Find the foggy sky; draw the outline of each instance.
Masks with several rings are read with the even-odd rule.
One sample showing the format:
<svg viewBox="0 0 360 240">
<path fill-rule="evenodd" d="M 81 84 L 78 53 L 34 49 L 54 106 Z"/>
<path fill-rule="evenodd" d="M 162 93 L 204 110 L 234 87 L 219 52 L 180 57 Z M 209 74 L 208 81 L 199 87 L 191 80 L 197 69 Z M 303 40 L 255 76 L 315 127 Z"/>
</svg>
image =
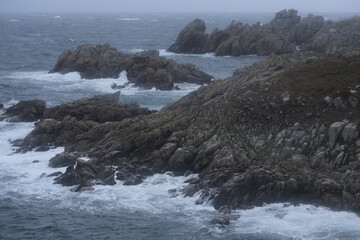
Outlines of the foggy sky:
<svg viewBox="0 0 360 240">
<path fill-rule="evenodd" d="M 0 12 L 273 12 L 285 9 L 293 8 L 303 12 L 360 12 L 360 0 L 245 0 L 155 0 L 0 0 Z"/>
</svg>

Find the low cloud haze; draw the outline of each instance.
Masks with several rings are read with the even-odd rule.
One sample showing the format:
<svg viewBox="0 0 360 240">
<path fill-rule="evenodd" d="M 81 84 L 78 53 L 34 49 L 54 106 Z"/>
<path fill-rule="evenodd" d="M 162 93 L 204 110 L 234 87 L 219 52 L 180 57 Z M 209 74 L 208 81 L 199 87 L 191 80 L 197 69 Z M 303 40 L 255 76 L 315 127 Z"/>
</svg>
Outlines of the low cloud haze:
<svg viewBox="0 0 360 240">
<path fill-rule="evenodd" d="M 360 0 L 282 0 L 254 0 L 250 1 L 234 0 L 180 0 L 176 1 L 170 0 L 83 0 L 0 0 L 0 11 L 3 12 L 273 12 L 285 9 L 294 8 L 300 11 L 305 12 L 360 12 Z"/>
</svg>

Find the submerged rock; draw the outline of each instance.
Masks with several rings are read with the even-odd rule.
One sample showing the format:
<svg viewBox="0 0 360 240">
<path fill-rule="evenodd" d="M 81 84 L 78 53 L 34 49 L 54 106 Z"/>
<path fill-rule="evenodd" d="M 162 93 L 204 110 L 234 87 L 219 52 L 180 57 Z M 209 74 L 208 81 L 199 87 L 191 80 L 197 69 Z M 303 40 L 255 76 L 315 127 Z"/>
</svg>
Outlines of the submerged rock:
<svg viewBox="0 0 360 240">
<path fill-rule="evenodd" d="M 76 161 L 80 156 L 79 154 L 75 153 L 69 153 L 66 152 L 58 154 L 49 160 L 49 166 L 55 168 L 66 167 L 75 165 Z"/>
</svg>

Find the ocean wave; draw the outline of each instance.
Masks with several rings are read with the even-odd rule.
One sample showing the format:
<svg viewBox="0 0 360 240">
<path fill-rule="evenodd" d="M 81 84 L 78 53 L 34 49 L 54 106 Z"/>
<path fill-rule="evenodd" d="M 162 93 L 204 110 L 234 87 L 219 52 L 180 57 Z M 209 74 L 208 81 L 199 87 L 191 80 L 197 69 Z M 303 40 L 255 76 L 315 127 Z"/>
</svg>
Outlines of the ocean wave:
<svg viewBox="0 0 360 240">
<path fill-rule="evenodd" d="M 139 103 L 143 107 L 158 110 L 167 104 L 175 101 L 194 90 L 198 89 L 201 85 L 186 83 L 174 84 L 179 87 L 179 90 L 162 91 L 155 88 L 149 89 L 145 89 L 137 87 L 133 83 L 129 83 L 126 71 L 121 72 L 117 79 L 110 78 L 92 79 L 93 80 L 82 79 L 79 73 L 75 72 L 69 73 L 63 75 L 58 73 L 49 73 L 45 71 L 39 71 L 35 72 L 16 72 L 6 76 L 10 81 L 15 82 L 21 85 L 26 84 L 31 85 L 31 88 L 41 92 L 45 92 L 48 96 L 62 96 L 63 99 L 75 100 L 73 93 L 77 93 L 78 98 L 96 94 L 113 93 L 120 90 L 121 91 L 120 98 L 124 101 L 134 101 Z M 51 100 L 47 101 L 48 105 L 51 106 L 59 104 L 57 100 L 50 97 Z M 115 85 L 116 86 L 125 86 L 119 89 L 111 88 Z M 44 99 L 49 99 L 45 97 Z"/>
<path fill-rule="evenodd" d="M 107 93 L 115 92 L 116 90 L 112 89 L 111 86 L 114 82 L 118 85 L 122 85 L 128 82 L 126 75 L 126 73 L 121 73 L 118 79 L 109 78 L 91 79 L 93 80 L 82 79 L 78 72 L 73 72 L 65 74 L 53 73 L 49 73 L 46 71 L 38 71 L 34 72 L 16 72 L 6 77 L 11 79 L 23 81 L 23 82 L 30 81 L 32 84 L 41 86 L 50 90 L 76 91 L 76 89 L 92 89 L 100 92 Z"/>
<path fill-rule="evenodd" d="M 285 203 L 278 203 L 274 204 L 267 204 L 262 207 L 258 207 L 248 210 L 235 211 L 241 216 L 235 223 L 233 228 L 237 233 L 257 236 L 264 233 L 264 236 L 278 236 L 277 239 L 284 237 L 294 239 L 354 239 L 360 236 L 360 219 L 356 214 L 344 211 L 336 212 L 324 207 L 316 207 L 312 205 L 302 204 L 296 206 Z"/>
<path fill-rule="evenodd" d="M 57 148 L 44 152 L 31 151 L 24 154 L 13 154 L 14 150 L 8 141 L 22 138 L 32 131 L 34 127 L 34 123 L 16 123 L 0 122 L 0 197 L 8 199 L 36 204 L 63 210 L 68 210 L 87 215 L 123 213 L 125 210 L 132 213 L 156 214 L 161 217 L 175 215 L 181 217 L 181 221 L 190 221 L 198 227 L 207 229 L 211 235 L 231 239 L 235 236 L 247 238 L 262 236 L 266 239 L 355 239 L 360 235 L 360 219 L 356 214 L 342 211 L 333 211 L 327 208 L 304 204 L 296 205 L 285 203 L 268 204 L 248 210 L 237 210 L 232 212 L 232 216 L 240 216 L 238 219 L 234 218 L 224 232 L 209 223 L 211 219 L 220 215 L 209 204 L 199 205 L 194 204 L 201 193 L 196 194 L 192 197 L 184 197 L 180 190 L 187 185 L 184 181 L 197 175 L 173 177 L 171 173 L 157 174 L 147 178 L 141 184 L 132 186 L 125 186 L 118 179 L 115 186 L 106 186 L 96 185 L 95 190 L 78 193 L 71 192 L 69 187 L 53 184 L 53 178 L 46 176 L 56 171 L 64 172 L 67 168 L 59 168 L 55 169 L 48 166 L 48 160 L 57 154 L 63 152 L 65 148 Z M 174 189 L 175 194 L 170 194 L 169 189 Z"/>
<path fill-rule="evenodd" d="M 138 21 L 141 19 L 139 18 L 118 18 L 119 21 Z"/>
<path fill-rule="evenodd" d="M 20 101 L 13 99 L 12 99 L 4 103 L 3 104 L 5 109 L 10 107 L 18 103 Z"/>
<path fill-rule="evenodd" d="M 135 49 L 131 49 L 130 52 L 133 53 L 137 53 L 145 51 L 144 49 L 138 48 L 133 48 Z"/>
<path fill-rule="evenodd" d="M 22 195 L 21 200 L 32 202 L 33 201 L 58 202 L 57 207 L 65 209 L 80 209 L 89 213 L 96 211 L 112 212 L 118 209 L 125 208 L 132 211 L 142 211 L 154 213 L 165 213 L 177 211 L 185 211 L 191 213 L 191 211 L 208 209 L 214 211 L 212 207 L 206 205 L 202 206 L 194 205 L 198 196 L 184 198 L 181 192 L 176 196 L 169 194 L 168 189 L 177 189 L 179 192 L 182 187 L 187 185 L 184 181 L 197 175 L 173 177 L 171 173 L 157 174 L 145 179 L 143 183 L 135 186 L 124 186 L 122 182 L 116 179 L 116 186 L 106 186 L 96 185 L 94 191 L 84 192 L 80 194 L 69 191 L 71 187 L 66 187 L 53 184 L 53 178 L 45 177 L 56 171 L 60 171 L 65 172 L 66 168 L 52 168 L 48 166 L 48 160 L 54 156 L 64 151 L 64 148 L 57 148 L 44 152 L 31 151 L 23 154 L 13 154 L 13 149 L 8 141 L 23 138 L 34 129 L 34 123 L 16 123 L 0 122 L 0 175 L 2 179 L 0 193 L 1 197 L 10 197 L 9 192 L 16 196 Z M 17 197 L 13 200 L 19 200 Z M 37 159 L 36 163 L 32 162 Z"/>
<path fill-rule="evenodd" d="M 169 52 L 165 49 L 160 49 L 159 52 L 160 52 L 160 56 L 182 56 L 199 57 L 215 57 L 214 53 L 197 54 L 182 54 L 184 53 L 176 54 L 178 53 Z"/>
</svg>

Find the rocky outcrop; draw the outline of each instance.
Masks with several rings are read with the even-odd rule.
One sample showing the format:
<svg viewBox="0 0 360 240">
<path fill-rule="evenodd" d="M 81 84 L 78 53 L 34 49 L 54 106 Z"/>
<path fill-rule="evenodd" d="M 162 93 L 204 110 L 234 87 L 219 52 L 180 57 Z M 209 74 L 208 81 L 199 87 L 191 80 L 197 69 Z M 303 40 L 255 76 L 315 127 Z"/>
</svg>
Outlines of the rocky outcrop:
<svg viewBox="0 0 360 240">
<path fill-rule="evenodd" d="M 94 166 L 117 166 L 117 178 L 127 184 L 139 184 L 145 176 L 170 170 L 177 174 L 184 174 L 189 171 L 199 174 L 197 178 L 190 179 L 187 186 L 182 192 L 187 196 L 193 196 L 195 192 L 201 191 L 197 204 L 211 202 L 217 209 L 224 205 L 233 208 L 244 208 L 269 202 L 286 201 L 318 203 L 341 209 L 360 211 L 360 141 L 358 132 L 360 109 L 350 103 L 355 99 L 360 99 L 357 89 L 360 75 L 360 58 L 332 57 L 320 54 L 298 52 L 284 56 L 271 55 L 266 60 L 236 71 L 233 77 L 204 86 L 154 114 L 138 116 L 108 123 L 97 123 L 93 127 L 73 135 L 65 141 L 56 141 L 60 138 L 55 136 L 53 143 L 65 146 L 67 152 L 77 152 L 87 155 Z M 38 132 L 49 119 L 41 122 L 36 128 L 23 142 L 22 149 L 39 146 L 45 143 L 39 140 L 49 138 L 53 133 Z M 79 179 L 89 180 L 98 179 L 92 168 L 91 177 L 84 177 L 71 166 L 66 173 L 71 184 L 81 184 Z M 323 101 L 327 97 L 341 100 L 343 106 L 338 108 Z M 59 126 L 59 131 L 66 129 L 65 125 Z M 86 120 L 79 120 L 78 124 L 85 124 Z"/>
<path fill-rule="evenodd" d="M 315 34 L 321 30 L 324 26 L 325 25 L 325 21 L 323 17 L 319 16 L 315 16 L 311 14 L 308 15 L 308 16 L 304 18 L 297 24 L 292 28 L 289 31 L 289 36 L 288 38 L 289 42 L 294 42 L 295 44 L 300 46 L 300 45 L 311 41 Z"/>
<path fill-rule="evenodd" d="M 4 113 L 0 116 L 0 120 L 7 119 L 10 121 L 15 122 L 31 122 L 36 121 L 43 118 L 43 115 L 46 109 L 46 102 L 42 100 L 24 100 L 6 109 Z"/>
<path fill-rule="evenodd" d="M 325 21 L 323 17 L 310 15 L 301 19 L 296 10 L 292 9 L 278 12 L 270 22 L 262 25 L 258 23 L 251 26 L 247 24 L 232 22 L 226 29 L 222 30 L 216 29 L 210 34 L 205 33 L 206 27 L 203 21 L 197 19 L 190 23 L 185 29 L 180 32 L 176 41 L 167 51 L 178 53 L 200 53 L 213 52 L 219 56 L 227 55 L 234 56 L 254 54 L 263 55 L 291 53 L 300 50 L 306 51 L 310 50 L 322 53 L 338 55 L 338 54 L 350 56 L 359 55 L 359 41 L 358 37 L 360 29 L 360 18 L 358 17 L 338 22 Z"/>
<path fill-rule="evenodd" d="M 305 52 L 311 50 L 313 51 L 322 52 L 333 55 L 340 55 L 349 56 L 360 55 L 360 17 L 359 16 L 348 19 L 339 22 L 327 21 L 321 29 L 312 37 L 312 41 L 310 41 L 302 47 Z"/>
<path fill-rule="evenodd" d="M 204 21 L 199 19 L 196 19 L 191 22 L 180 32 L 178 37 L 176 41 L 173 45 L 169 47 L 168 51 L 174 52 L 177 53 L 193 53 L 197 54 L 206 52 L 205 46 L 207 37 L 205 34 L 206 30 L 206 26 Z"/>
<path fill-rule="evenodd" d="M 75 51 L 67 50 L 60 55 L 57 62 L 54 67 L 50 72 L 56 72 L 64 74 L 71 72 L 79 72 L 82 78 L 90 79 L 103 78 L 118 78 L 121 71 L 126 71 L 129 82 L 146 89 L 156 88 L 162 90 L 172 90 L 174 87 L 174 83 L 180 83 L 185 82 L 199 84 L 206 84 L 212 81 L 212 77 L 196 68 L 193 64 L 181 64 L 169 59 L 159 56 L 159 52 L 154 50 L 141 52 L 136 54 L 125 54 L 118 51 L 108 45 L 100 45 L 84 44 L 77 47 Z"/>
<path fill-rule="evenodd" d="M 147 115 L 151 114 L 155 112 L 144 108 L 140 108 L 138 104 L 132 103 L 119 104 L 119 96 L 120 92 L 116 92 L 116 93 L 81 99 L 72 103 L 65 103 L 56 107 L 47 109 L 44 114 L 45 118 L 42 122 L 40 122 L 34 131 L 24 139 L 28 151 L 39 146 L 43 147 L 54 146 L 66 146 L 73 142 L 76 136 L 80 135 L 89 131 L 93 128 L 97 128 L 99 124 L 103 123 L 109 127 L 108 132 L 111 128 L 112 124 L 111 122 L 117 122 L 131 117 Z M 86 143 L 84 143 L 84 149 L 86 149 Z"/>
<path fill-rule="evenodd" d="M 51 108 L 47 109 L 44 114 L 44 118 L 48 119 L 52 119 L 58 121 L 62 121 L 66 118 L 74 118 L 78 121 L 93 121 L 99 123 L 111 122 L 120 121 L 124 119 L 139 115 L 148 115 L 154 112 L 149 110 L 145 108 L 141 108 L 138 104 L 134 103 L 127 103 L 119 104 L 120 91 L 113 94 L 95 96 L 95 97 L 81 99 L 76 101 L 72 103 L 67 103 Z"/>
</svg>

